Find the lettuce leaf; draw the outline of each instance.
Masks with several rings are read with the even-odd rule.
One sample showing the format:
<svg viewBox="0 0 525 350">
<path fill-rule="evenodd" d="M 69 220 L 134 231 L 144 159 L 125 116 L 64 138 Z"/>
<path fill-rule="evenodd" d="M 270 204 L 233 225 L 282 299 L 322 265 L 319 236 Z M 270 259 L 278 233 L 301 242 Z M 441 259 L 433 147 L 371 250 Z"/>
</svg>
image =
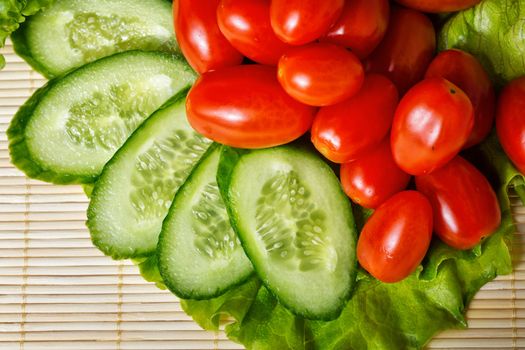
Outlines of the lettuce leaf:
<svg viewBox="0 0 525 350">
<path fill-rule="evenodd" d="M 181 300 L 181 305 L 184 311 L 189 315 L 204 329 L 214 331 L 218 331 L 222 321 L 234 319 L 235 324 L 242 323 L 246 315 L 252 306 L 260 289 L 261 283 L 256 277 L 252 277 L 248 281 L 218 297 L 207 300 Z"/>
<path fill-rule="evenodd" d="M 146 258 L 136 259 L 131 260 L 139 269 L 140 274 L 146 281 L 155 283 L 158 289 L 166 290 L 167 288 L 162 279 L 158 266 L 158 262 L 157 255 L 155 254 Z"/>
<path fill-rule="evenodd" d="M 422 266 L 408 278 L 396 284 L 387 284 L 377 281 L 361 270 L 356 291 L 338 319 L 329 322 L 309 321 L 294 315 L 278 303 L 271 293 L 263 287 L 259 287 L 255 299 L 245 298 L 237 306 L 244 310 L 249 309 L 242 319 L 233 315 L 231 309 L 222 309 L 222 316 L 233 316 L 234 322 L 226 326 L 227 336 L 250 349 L 385 349 L 421 349 L 437 332 L 451 328 L 465 328 L 467 324 L 464 314 L 468 304 L 479 289 L 498 275 L 511 273 L 512 268 L 510 250 L 512 236 L 515 229 L 512 219 L 508 191 L 510 187 L 516 187 L 517 192 L 524 191 L 524 178 L 513 166 L 503 152 L 494 134 L 487 141 L 468 155 L 484 172 L 492 175 L 491 179 L 497 188 L 502 212 L 502 222 L 498 230 L 478 246 L 468 251 L 457 251 L 435 239 Z M 206 329 L 215 329 L 218 324 L 216 317 L 217 304 L 226 306 L 229 296 L 225 295 L 214 303 L 206 304 L 201 301 L 184 301 L 184 310 Z M 366 218 L 369 214 L 356 208 L 356 217 Z M 236 295 L 234 289 L 229 295 Z"/>
<path fill-rule="evenodd" d="M 452 48 L 458 48 L 469 52 L 476 56 L 500 86 L 506 82 L 520 76 L 525 75 L 525 41 L 523 35 L 525 28 L 525 2 L 521 0 L 485 0 L 474 7 L 457 13 L 445 24 L 439 35 L 438 46 L 440 50 Z"/>
<path fill-rule="evenodd" d="M 20 23 L 24 22 L 26 17 L 34 14 L 40 10 L 48 6 L 56 0 L 2 0 L 0 3 L 0 48 L 4 47 L 7 37 L 13 32 L 19 28 Z M 5 62 L 4 57 L 0 54 L 0 69 L 4 68 Z"/>
</svg>

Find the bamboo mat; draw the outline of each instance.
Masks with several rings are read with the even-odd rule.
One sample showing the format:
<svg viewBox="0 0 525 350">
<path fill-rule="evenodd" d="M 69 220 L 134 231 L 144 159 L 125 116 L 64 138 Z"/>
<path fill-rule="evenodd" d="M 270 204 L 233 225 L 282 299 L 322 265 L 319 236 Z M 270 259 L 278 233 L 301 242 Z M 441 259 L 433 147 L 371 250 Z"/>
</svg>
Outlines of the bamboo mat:
<svg viewBox="0 0 525 350">
<path fill-rule="evenodd" d="M 84 225 L 87 200 L 79 186 L 56 186 L 28 179 L 10 164 L 5 132 L 12 117 L 18 108 L 45 80 L 13 53 L 10 43 L 0 52 L 6 54 L 7 66 L 0 73 L 0 350 L 38 350 L 51 349 L 77 350 L 136 349 L 147 350 L 170 349 L 243 349 L 240 345 L 228 341 L 223 332 L 205 332 L 184 313 L 176 297 L 142 280 L 134 266 L 128 262 L 115 262 L 92 247 L 87 230 Z M 501 277 L 485 286 L 472 303 L 468 315 L 470 329 L 443 332 L 430 343 L 429 349 L 525 349 L 525 251 L 525 209 L 514 200 L 513 210 L 518 226 L 513 253 L 516 269 L 512 275 Z"/>
</svg>

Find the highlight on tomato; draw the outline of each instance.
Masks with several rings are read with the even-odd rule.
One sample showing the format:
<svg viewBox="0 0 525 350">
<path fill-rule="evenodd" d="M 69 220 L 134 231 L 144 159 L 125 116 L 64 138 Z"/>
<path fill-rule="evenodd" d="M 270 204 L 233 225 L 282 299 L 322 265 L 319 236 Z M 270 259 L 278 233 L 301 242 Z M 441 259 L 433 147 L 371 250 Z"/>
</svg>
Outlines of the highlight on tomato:
<svg viewBox="0 0 525 350">
<path fill-rule="evenodd" d="M 487 137 L 492 128 L 494 121 L 496 98 L 494 88 L 489 76 L 483 67 L 475 57 L 468 53 L 457 49 L 452 49 L 443 51 L 436 56 L 431 63 L 428 68 L 425 75 L 426 78 L 435 77 L 443 77 L 459 87 L 467 94 L 474 108 L 474 126 L 464 147 L 467 148 L 477 144 Z"/>
<path fill-rule="evenodd" d="M 443 78 L 429 78 L 422 81 L 409 90 L 401 100 L 396 110 L 392 126 L 391 137 L 391 146 L 395 161 L 405 172 L 414 175 L 428 174 L 444 165 L 455 157 L 466 143 L 474 124 L 474 109 L 468 97 L 460 88 Z"/>
<path fill-rule="evenodd" d="M 423 259 L 429 247 L 432 235 L 432 208 L 427 198 L 417 191 L 404 191 L 396 194 L 379 206 L 366 223 L 363 228 L 359 237 L 357 248 L 357 253 L 359 264 L 373 276 L 382 282 L 391 283 L 398 282 L 414 272 Z"/>
<path fill-rule="evenodd" d="M 243 148 L 259 148 L 270 147 L 288 143 L 298 138 L 310 129 L 316 109 L 298 102 L 285 93 L 277 80 L 275 67 L 259 65 L 244 65 L 222 69 L 206 73 L 201 76 L 190 91 L 187 98 L 186 107 L 188 121 L 195 130 L 211 140 L 234 147 Z"/>
<path fill-rule="evenodd" d="M 398 94 L 395 85 L 385 77 L 377 74 L 370 74 L 366 78 L 360 91 L 352 97 L 338 104 L 321 108 L 315 118 L 311 132 L 311 140 L 315 147 L 328 159 L 337 163 L 344 163 L 354 160 L 362 154 L 377 146 L 387 135 L 391 127 L 393 118 L 398 102 Z"/>
<path fill-rule="evenodd" d="M 221 32 L 217 23 L 217 8 L 220 0 L 175 0 L 173 3 L 173 12 L 175 31 L 178 43 L 185 58 L 195 71 L 201 74 L 208 71 L 231 66 L 239 65 L 242 61 L 243 57 L 228 41 Z"/>
<path fill-rule="evenodd" d="M 270 0 L 221 0 L 218 7 L 217 14 L 217 20 L 220 30 L 232 45 L 245 56 L 254 61 L 262 64 L 277 65 L 278 60 L 286 50 L 290 48 L 290 45 L 284 43 L 276 36 L 271 27 L 270 20 Z"/>
<path fill-rule="evenodd" d="M 483 174 L 467 161 L 458 156 L 447 164 L 431 174 L 416 177 L 416 184 L 417 190 L 424 194 L 429 200 L 433 208 L 434 222 L 434 231 L 443 242 L 457 249 L 470 249 L 480 243 L 482 239 L 493 233 L 501 223 L 501 213 L 496 194 Z"/>
<path fill-rule="evenodd" d="M 325 35 L 320 38 L 321 42 L 327 42 L 343 46 L 350 49 L 354 53 L 361 59 L 367 57 L 377 46 L 383 38 L 387 30 L 389 17 L 389 0 L 346 0 L 341 16 Z"/>
<path fill-rule="evenodd" d="M 387 137 L 382 143 L 372 150 L 362 155 L 354 161 L 342 164 L 340 171 L 341 182 L 343 189 L 352 201 L 363 207 L 368 208 L 375 209 L 389 198 L 395 194 L 406 189 L 411 177 L 397 166 L 392 156 L 389 139 Z"/>
<path fill-rule="evenodd" d="M 402 95 L 412 86 L 422 79 L 424 74 L 434 55 L 436 47 L 436 34 L 432 23 L 427 16 L 415 10 L 398 7 L 394 7 L 391 9 L 388 29 L 383 39 L 379 45 L 364 62 L 366 72 L 378 73 L 385 75 L 395 83 L 401 95 Z"/>
<path fill-rule="evenodd" d="M 339 46 L 326 43 L 316 43 L 290 49 L 282 56 L 278 64 L 278 77 L 279 81 L 288 94 L 300 102 L 314 106 L 324 106 L 336 104 L 356 94 L 362 86 L 364 78 L 364 72 L 360 61 L 353 53 Z"/>
<path fill-rule="evenodd" d="M 521 173 L 525 173 L 525 145 L 523 141 L 525 138 L 525 76 L 516 79 L 507 84 L 501 93 L 499 97 L 496 120 L 496 127 L 499 140 L 505 152 Z"/>
<path fill-rule="evenodd" d="M 329 28 L 333 25 L 340 15 L 343 9 L 344 4 L 344 0 L 271 0 L 270 15 L 271 25 L 276 35 L 284 42 L 294 45 L 301 45 L 309 43 L 317 39 L 327 32 Z"/>
</svg>

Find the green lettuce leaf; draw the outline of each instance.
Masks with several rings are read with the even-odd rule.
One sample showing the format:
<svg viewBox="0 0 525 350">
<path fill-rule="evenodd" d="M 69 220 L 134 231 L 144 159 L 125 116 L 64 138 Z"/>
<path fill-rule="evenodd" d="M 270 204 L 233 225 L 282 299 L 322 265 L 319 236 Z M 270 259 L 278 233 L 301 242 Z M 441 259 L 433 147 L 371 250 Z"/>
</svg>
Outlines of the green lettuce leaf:
<svg viewBox="0 0 525 350">
<path fill-rule="evenodd" d="M 256 278 L 252 276 L 248 281 L 218 297 L 207 300 L 181 300 L 181 305 L 184 311 L 189 315 L 204 329 L 212 331 L 219 330 L 221 321 L 234 320 L 235 324 L 242 323 L 251 306 L 253 305 L 261 285 L 260 281 Z"/>
<path fill-rule="evenodd" d="M 159 289 L 166 290 L 167 288 L 162 279 L 158 266 L 158 262 L 157 255 L 155 254 L 146 258 L 134 259 L 130 259 L 139 269 L 140 274 L 146 281 L 155 283 L 155 284 Z"/>
<path fill-rule="evenodd" d="M 279 304 L 277 300 L 265 287 L 261 287 L 258 292 L 256 297 L 248 312 L 242 321 L 237 321 L 226 326 L 226 333 L 229 338 L 244 345 L 248 349 L 305 349 L 310 341 L 311 336 L 308 332 L 310 328 L 306 324 L 308 321 L 289 312 L 286 308 Z"/>
<path fill-rule="evenodd" d="M 0 48 L 4 47 L 7 37 L 13 32 L 19 28 L 20 24 L 25 21 L 25 17 L 32 15 L 54 2 L 56 0 L 2 0 L 0 3 Z M 5 62 L 4 57 L 0 54 L 0 69 L 4 68 Z"/>
<path fill-rule="evenodd" d="M 521 0 L 485 0 L 474 7 L 457 13 L 444 25 L 439 36 L 438 46 L 440 50 L 452 48 L 458 48 L 469 52 L 476 56 L 499 85 L 519 76 L 525 75 L 525 42 L 524 38 L 525 24 L 525 2 Z"/>
<path fill-rule="evenodd" d="M 48 7 L 53 3 L 56 1 L 54 0 L 28 0 L 24 8 L 23 9 L 22 14 L 27 17 L 33 15 L 39 11 Z M 20 2 L 26 2 L 21 0 L 20 0 Z"/>
<path fill-rule="evenodd" d="M 94 184 L 92 183 L 90 184 L 81 184 L 83 191 L 89 199 L 90 198 L 91 198 L 92 193 L 94 189 Z"/>
<path fill-rule="evenodd" d="M 259 350 L 282 349 L 420 349 L 439 331 L 452 328 L 465 328 L 467 324 L 464 315 L 468 304 L 479 289 L 498 275 L 511 273 L 512 268 L 510 251 L 512 235 L 515 230 L 511 215 L 508 189 L 515 186 L 516 191 L 525 193 L 524 178 L 513 166 L 503 152 L 494 134 L 484 144 L 470 152 L 468 157 L 488 174 L 497 190 L 502 210 L 502 222 L 498 230 L 478 246 L 468 251 L 455 250 L 436 240 L 432 244 L 431 248 L 422 266 L 408 278 L 396 284 L 385 284 L 374 279 L 363 271 L 359 272 L 357 289 L 338 319 L 328 322 L 306 320 L 296 316 L 280 305 L 273 295 L 263 287 L 259 288 L 255 299 L 245 298 L 241 303 L 243 310 L 249 309 L 242 319 L 235 317 L 233 322 L 225 327 L 229 338 L 243 344 L 246 348 Z M 212 319 L 218 306 L 197 301 L 184 301 L 186 312 L 208 329 L 216 329 L 217 321 Z M 355 207 L 356 218 L 366 219 L 370 213 Z M 223 305 L 228 303 L 226 294 L 218 303 Z M 233 310 L 229 309 L 220 315 L 232 315 Z"/>
</svg>

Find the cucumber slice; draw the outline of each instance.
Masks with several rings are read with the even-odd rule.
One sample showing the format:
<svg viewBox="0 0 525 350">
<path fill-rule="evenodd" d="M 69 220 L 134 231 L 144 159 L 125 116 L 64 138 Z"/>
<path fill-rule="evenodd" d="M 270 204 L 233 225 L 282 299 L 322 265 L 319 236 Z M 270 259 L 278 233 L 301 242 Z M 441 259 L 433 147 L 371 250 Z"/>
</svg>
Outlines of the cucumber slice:
<svg viewBox="0 0 525 350">
<path fill-rule="evenodd" d="M 194 170 L 188 179 L 177 193 L 169 213 L 164 222 L 157 250 L 161 275 L 166 286 L 179 297 L 187 299 L 210 299 L 222 294 L 229 289 L 245 281 L 253 272 L 252 266 L 245 254 L 236 235 L 230 225 L 228 215 L 220 194 L 216 179 L 217 171 L 220 155 L 220 147 L 213 147 Z"/>
<path fill-rule="evenodd" d="M 171 3 L 165 0 L 57 0 L 49 7 L 28 18 L 12 36 L 15 51 L 33 66 L 36 70 L 49 77 L 57 76 L 74 68 L 115 53 L 134 49 L 158 51 L 175 52 L 178 48 L 173 31 Z"/>
<path fill-rule="evenodd" d="M 89 183 L 94 181 L 106 163 L 129 136 L 147 117 L 167 100 L 178 92 L 189 88 L 195 78 L 195 74 L 181 57 L 157 52 L 128 51 L 99 60 L 82 67 L 61 78 L 53 80 L 40 89 L 22 106 L 13 119 L 7 132 L 10 143 L 10 151 L 13 163 L 30 177 L 56 183 Z"/>
<path fill-rule="evenodd" d="M 337 178 L 329 166 L 312 152 L 295 145 L 279 147 L 236 154 L 233 150 L 225 151 L 221 160 L 220 175 L 222 179 L 219 184 L 226 195 L 226 202 L 232 223 L 258 275 L 270 291 L 291 311 L 306 318 L 328 320 L 336 318 L 340 313 L 354 286 L 357 269 L 356 254 L 356 231 L 349 200 L 344 194 Z"/>
<path fill-rule="evenodd" d="M 165 216 L 178 189 L 186 180 L 192 169 L 206 151 L 211 142 L 193 131 L 186 119 L 184 94 L 180 94 L 144 122 L 108 163 L 95 185 L 88 210 L 88 219 L 87 224 L 94 244 L 104 253 L 116 259 L 145 257 L 154 253 Z"/>
</svg>

